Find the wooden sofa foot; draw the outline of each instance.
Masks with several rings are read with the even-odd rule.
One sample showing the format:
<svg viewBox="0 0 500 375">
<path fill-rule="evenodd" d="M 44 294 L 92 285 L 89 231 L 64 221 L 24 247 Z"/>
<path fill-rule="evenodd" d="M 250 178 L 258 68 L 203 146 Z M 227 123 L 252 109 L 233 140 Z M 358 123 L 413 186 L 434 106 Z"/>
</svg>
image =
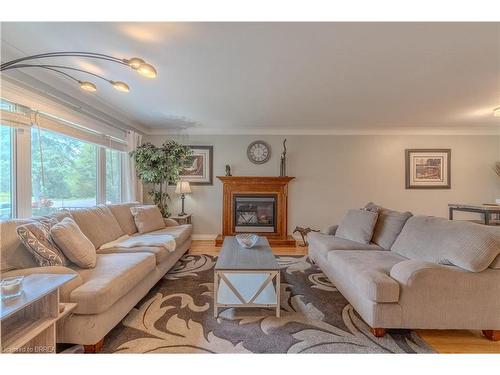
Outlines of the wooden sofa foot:
<svg viewBox="0 0 500 375">
<path fill-rule="evenodd" d="M 95 353 L 99 353 L 101 351 L 104 344 L 104 338 L 95 344 L 91 345 L 84 345 L 84 350 L 85 354 Z"/>
<path fill-rule="evenodd" d="M 374 336 L 379 338 L 384 336 L 386 332 L 386 329 L 382 328 L 370 328 L 370 330 Z"/>
<path fill-rule="evenodd" d="M 492 341 L 500 341 L 500 330 L 483 330 L 483 335 L 487 338 Z"/>
</svg>

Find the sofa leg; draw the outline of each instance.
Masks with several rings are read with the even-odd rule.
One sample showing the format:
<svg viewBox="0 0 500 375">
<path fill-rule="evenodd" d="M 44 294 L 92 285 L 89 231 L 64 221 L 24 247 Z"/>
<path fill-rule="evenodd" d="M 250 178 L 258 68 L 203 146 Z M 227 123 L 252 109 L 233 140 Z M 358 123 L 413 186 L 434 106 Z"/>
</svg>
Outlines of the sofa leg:
<svg viewBox="0 0 500 375">
<path fill-rule="evenodd" d="M 500 341 L 500 330 L 483 330 L 483 335 L 487 338 L 492 341 Z"/>
<path fill-rule="evenodd" d="M 371 333 L 376 337 L 379 338 L 384 336 L 386 332 L 386 329 L 382 328 L 370 328 Z"/>
<path fill-rule="evenodd" d="M 104 344 L 104 338 L 95 344 L 91 345 L 84 345 L 84 350 L 85 354 L 95 353 L 99 353 L 101 350 Z"/>
</svg>

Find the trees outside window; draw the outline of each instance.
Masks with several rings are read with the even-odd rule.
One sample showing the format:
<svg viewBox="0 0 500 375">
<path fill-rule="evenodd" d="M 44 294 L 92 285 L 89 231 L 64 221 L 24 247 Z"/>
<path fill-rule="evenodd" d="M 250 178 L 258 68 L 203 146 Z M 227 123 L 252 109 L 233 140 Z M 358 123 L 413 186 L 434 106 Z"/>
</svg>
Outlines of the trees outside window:
<svg viewBox="0 0 500 375">
<path fill-rule="evenodd" d="M 13 188 L 12 184 L 13 168 L 12 158 L 13 152 L 13 130 L 11 127 L 0 125 L 0 219 L 8 219 L 13 217 Z"/>
<path fill-rule="evenodd" d="M 118 151 L 109 149 L 106 149 L 106 203 L 117 203 L 121 202 L 122 191 L 121 187 L 122 173 L 121 169 L 122 167 L 122 160 L 123 152 Z"/>
<path fill-rule="evenodd" d="M 89 207 L 97 204 L 97 146 L 67 136 L 33 127 L 31 141 L 32 167 L 32 209 L 33 215 L 44 215 L 64 207 L 71 208 Z"/>
</svg>

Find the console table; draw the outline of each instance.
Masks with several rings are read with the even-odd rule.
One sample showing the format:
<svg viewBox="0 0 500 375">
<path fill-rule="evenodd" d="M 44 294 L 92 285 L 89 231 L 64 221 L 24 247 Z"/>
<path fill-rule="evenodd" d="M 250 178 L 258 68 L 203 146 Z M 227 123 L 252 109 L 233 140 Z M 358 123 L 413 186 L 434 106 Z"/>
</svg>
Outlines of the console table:
<svg viewBox="0 0 500 375">
<path fill-rule="evenodd" d="M 67 315 L 76 307 L 76 303 L 60 303 L 59 298 L 59 288 L 77 276 L 73 274 L 35 274 L 24 277 L 21 296 L 2 300 L 1 304 L 0 319 L 1 343 L 0 352 L 5 353 L 55 353 L 56 343 L 56 323 Z"/>
<path fill-rule="evenodd" d="M 449 219 L 453 221 L 453 215 L 454 211 L 458 211 L 478 213 L 483 215 L 484 219 L 484 225 L 490 225 L 491 221 L 491 214 L 500 214 L 500 205 L 496 205 L 490 204 L 492 205 L 484 204 L 475 205 L 459 204 L 449 204 Z"/>
</svg>

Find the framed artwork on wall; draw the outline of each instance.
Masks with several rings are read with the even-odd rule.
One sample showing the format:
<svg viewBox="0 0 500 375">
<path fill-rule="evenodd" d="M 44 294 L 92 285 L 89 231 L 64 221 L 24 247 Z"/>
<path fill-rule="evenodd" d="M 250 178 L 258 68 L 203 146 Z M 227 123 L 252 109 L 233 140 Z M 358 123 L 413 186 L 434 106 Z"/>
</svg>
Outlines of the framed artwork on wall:
<svg viewBox="0 0 500 375">
<path fill-rule="evenodd" d="M 405 170 L 406 178 L 406 189 L 451 189 L 451 149 L 407 149 L 405 152 L 405 158 L 406 166 Z"/>
<path fill-rule="evenodd" d="M 189 181 L 191 185 L 213 185 L 213 146 L 205 146 L 189 145 L 189 146 L 193 152 L 189 165 L 182 170 L 180 174 L 182 180 Z"/>
</svg>

